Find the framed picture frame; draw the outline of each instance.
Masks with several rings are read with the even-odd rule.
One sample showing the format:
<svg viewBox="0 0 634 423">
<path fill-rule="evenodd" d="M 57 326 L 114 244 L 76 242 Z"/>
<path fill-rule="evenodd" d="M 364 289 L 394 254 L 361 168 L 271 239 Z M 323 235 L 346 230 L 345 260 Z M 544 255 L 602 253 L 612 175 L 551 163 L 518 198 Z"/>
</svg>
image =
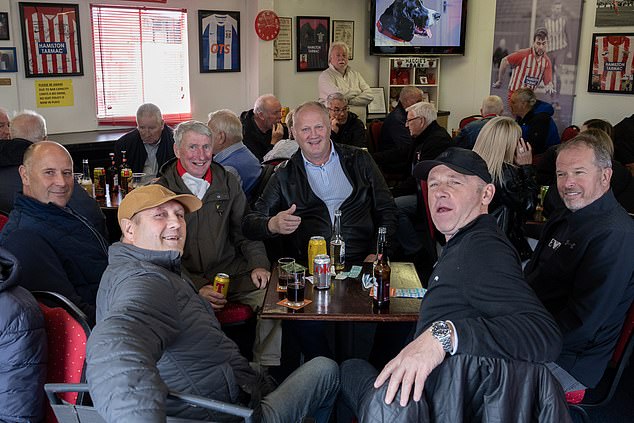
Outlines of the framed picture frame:
<svg viewBox="0 0 634 423">
<path fill-rule="evenodd" d="M 236 11 L 202 10 L 198 10 L 198 17 L 199 39 L 199 60 L 201 73 L 222 72 L 241 72 L 240 23 L 240 12 Z"/>
<path fill-rule="evenodd" d="M 8 12 L 0 12 L 0 40 L 10 40 L 9 21 L 9 17 Z"/>
<path fill-rule="evenodd" d="M 385 93 L 383 87 L 374 87 L 370 89 L 373 96 L 373 100 L 368 104 L 367 108 L 368 114 L 382 114 L 386 113 Z"/>
<path fill-rule="evenodd" d="M 17 64 L 16 47 L 0 47 L 0 72 L 17 72 Z"/>
<path fill-rule="evenodd" d="M 342 20 L 333 20 L 332 25 L 332 42 L 342 42 L 346 44 L 349 52 L 348 57 L 349 60 L 353 60 L 354 54 L 354 21 Z"/>
<path fill-rule="evenodd" d="M 592 37 L 592 48 L 588 86 L 588 92 L 623 94 L 634 94 L 634 54 L 631 54 L 629 46 L 634 45 L 634 33 L 594 33 Z"/>
<path fill-rule="evenodd" d="M 297 54 L 296 58 L 297 72 L 316 71 L 320 71 L 328 68 L 328 57 L 330 26 L 330 17 L 299 16 L 296 18 L 297 42 Z"/>
<path fill-rule="evenodd" d="M 273 40 L 274 48 L 274 60 L 292 60 L 292 17 L 279 17 L 280 23 L 280 30 L 278 36 Z"/>
<path fill-rule="evenodd" d="M 26 78 L 36 77 L 77 76 L 84 76 L 82 54 L 79 9 L 79 5 L 75 4 L 49 3 L 32 3 L 20 2 L 19 6 L 25 73 Z"/>
<path fill-rule="evenodd" d="M 634 2 L 623 0 L 624 1 L 599 0 L 596 2 L 595 15 L 595 27 L 618 26 L 629 26 L 634 24 Z"/>
</svg>

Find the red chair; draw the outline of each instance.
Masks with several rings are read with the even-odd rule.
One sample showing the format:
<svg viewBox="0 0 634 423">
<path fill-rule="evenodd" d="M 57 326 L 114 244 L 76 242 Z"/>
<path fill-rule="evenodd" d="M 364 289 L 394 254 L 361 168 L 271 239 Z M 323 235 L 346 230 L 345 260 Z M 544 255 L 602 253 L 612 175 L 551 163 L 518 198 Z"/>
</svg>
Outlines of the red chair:
<svg viewBox="0 0 634 423">
<path fill-rule="evenodd" d="M 368 149 L 370 153 L 377 152 L 380 144 L 381 134 L 381 129 L 384 121 L 375 120 L 368 124 Z"/>
<path fill-rule="evenodd" d="M 598 387 L 591 390 L 585 390 L 570 392 L 565 395 L 571 411 L 579 412 L 584 422 L 589 422 L 589 417 L 587 413 L 587 409 L 601 407 L 607 405 L 613 397 L 619 384 L 622 375 L 625 368 L 628 364 L 634 348 L 634 302 L 629 309 L 622 329 L 613 354 L 609 364 Z M 585 395 L 590 392 L 596 396 L 598 391 L 603 394 L 591 400 L 585 398 L 587 402 L 583 402 Z M 601 392 L 600 387 L 606 387 Z"/>
<path fill-rule="evenodd" d="M 5 214 L 0 213 L 0 232 L 4 226 L 8 221 L 8 216 L 4 215 Z"/>
<path fill-rule="evenodd" d="M 61 294 L 47 291 L 36 291 L 31 292 L 37 300 L 44 316 L 48 341 L 48 352 L 47 383 L 85 383 L 86 342 L 91 331 L 86 315 L 74 304 Z M 84 400 L 84 394 L 76 392 L 61 393 L 61 397 L 66 403 L 80 405 Z M 52 409 L 48 406 L 46 422 L 57 422 Z"/>
<path fill-rule="evenodd" d="M 461 129 L 465 127 L 468 124 L 476 120 L 478 120 L 482 119 L 482 116 L 480 115 L 472 115 L 464 118 L 459 122 L 459 129 Z"/>
</svg>

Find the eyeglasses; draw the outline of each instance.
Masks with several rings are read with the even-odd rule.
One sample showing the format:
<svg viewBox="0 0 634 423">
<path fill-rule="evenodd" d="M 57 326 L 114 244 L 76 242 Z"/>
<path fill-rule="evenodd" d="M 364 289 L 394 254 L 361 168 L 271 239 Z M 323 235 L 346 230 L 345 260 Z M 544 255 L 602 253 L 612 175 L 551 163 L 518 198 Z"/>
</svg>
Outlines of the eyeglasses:
<svg viewBox="0 0 634 423">
<path fill-rule="evenodd" d="M 419 116 L 409 119 L 406 120 L 406 124 L 408 124 L 412 121 L 417 119 L 422 118 L 422 116 Z"/>
<path fill-rule="evenodd" d="M 342 109 L 336 108 L 329 108 L 328 110 L 333 113 L 338 114 L 343 113 L 348 111 L 350 109 L 347 107 L 343 108 L 340 108 Z"/>
</svg>

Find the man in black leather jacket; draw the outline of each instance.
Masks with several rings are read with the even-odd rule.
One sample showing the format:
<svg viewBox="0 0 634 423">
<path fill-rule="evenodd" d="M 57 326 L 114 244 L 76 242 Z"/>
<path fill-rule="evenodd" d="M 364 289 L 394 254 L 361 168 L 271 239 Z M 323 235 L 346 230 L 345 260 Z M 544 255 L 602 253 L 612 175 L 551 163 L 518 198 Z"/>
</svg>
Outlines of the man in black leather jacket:
<svg viewBox="0 0 634 423">
<path fill-rule="evenodd" d="M 396 227 L 396 207 L 384 179 L 370 155 L 366 151 L 345 145 L 334 145 L 330 140 L 330 122 L 327 110 L 319 103 L 309 102 L 297 107 L 294 116 L 294 131 L 300 148 L 271 178 L 261 197 L 255 203 L 254 210 L 243 218 L 243 231 L 246 236 L 259 240 L 280 236 L 283 241 L 283 253 L 306 263 L 308 241 L 313 236 L 324 236 L 328 243 L 332 233 L 334 211 L 339 208 L 342 212 L 341 228 L 346 245 L 346 261 L 357 262 L 374 258 L 376 234 L 379 226 L 387 227 L 388 238 L 395 233 Z"/>
</svg>

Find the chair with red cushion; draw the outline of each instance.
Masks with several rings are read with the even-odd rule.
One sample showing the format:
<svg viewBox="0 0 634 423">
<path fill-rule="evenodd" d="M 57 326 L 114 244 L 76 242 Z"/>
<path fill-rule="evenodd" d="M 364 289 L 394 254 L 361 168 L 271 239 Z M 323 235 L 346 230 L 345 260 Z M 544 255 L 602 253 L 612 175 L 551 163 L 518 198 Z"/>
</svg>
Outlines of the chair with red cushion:
<svg viewBox="0 0 634 423">
<path fill-rule="evenodd" d="M 221 325 L 223 332 L 232 340 L 236 343 L 239 348 L 241 354 L 249 360 L 253 358 L 253 346 L 255 338 L 256 322 L 256 316 L 250 306 L 236 302 L 228 302 L 222 309 L 216 312 L 216 316 Z"/>
<path fill-rule="evenodd" d="M 482 116 L 480 115 L 471 115 L 461 119 L 461 121 L 459 123 L 459 129 L 461 129 L 465 127 L 468 124 L 476 120 L 478 120 L 482 119 Z"/>
<path fill-rule="evenodd" d="M 44 291 L 33 291 L 33 295 L 37 300 L 44 316 L 48 341 L 48 350 L 47 383 L 85 383 L 86 342 L 91 330 L 85 314 L 75 305 L 62 295 L 54 292 Z M 70 404 L 83 404 L 83 393 L 70 392 L 61 394 L 62 399 Z M 47 422 L 57 422 L 52 410 L 49 406 L 46 419 Z"/>
<path fill-rule="evenodd" d="M 7 216 L 2 213 L 0 213 L 0 232 L 4 226 L 8 221 L 8 216 Z"/>
<path fill-rule="evenodd" d="M 609 364 L 597 388 L 571 392 L 566 394 L 566 399 L 571 410 L 580 414 L 584 422 L 588 422 L 589 418 L 587 413 L 587 409 L 601 407 L 607 405 L 613 397 L 619 384 L 623 372 L 628 364 L 634 348 L 634 302 L 629 309 L 613 354 Z"/>
<path fill-rule="evenodd" d="M 377 152 L 380 144 L 380 140 L 381 130 L 383 122 L 378 120 L 375 120 L 368 124 L 368 149 L 370 153 Z"/>
</svg>

